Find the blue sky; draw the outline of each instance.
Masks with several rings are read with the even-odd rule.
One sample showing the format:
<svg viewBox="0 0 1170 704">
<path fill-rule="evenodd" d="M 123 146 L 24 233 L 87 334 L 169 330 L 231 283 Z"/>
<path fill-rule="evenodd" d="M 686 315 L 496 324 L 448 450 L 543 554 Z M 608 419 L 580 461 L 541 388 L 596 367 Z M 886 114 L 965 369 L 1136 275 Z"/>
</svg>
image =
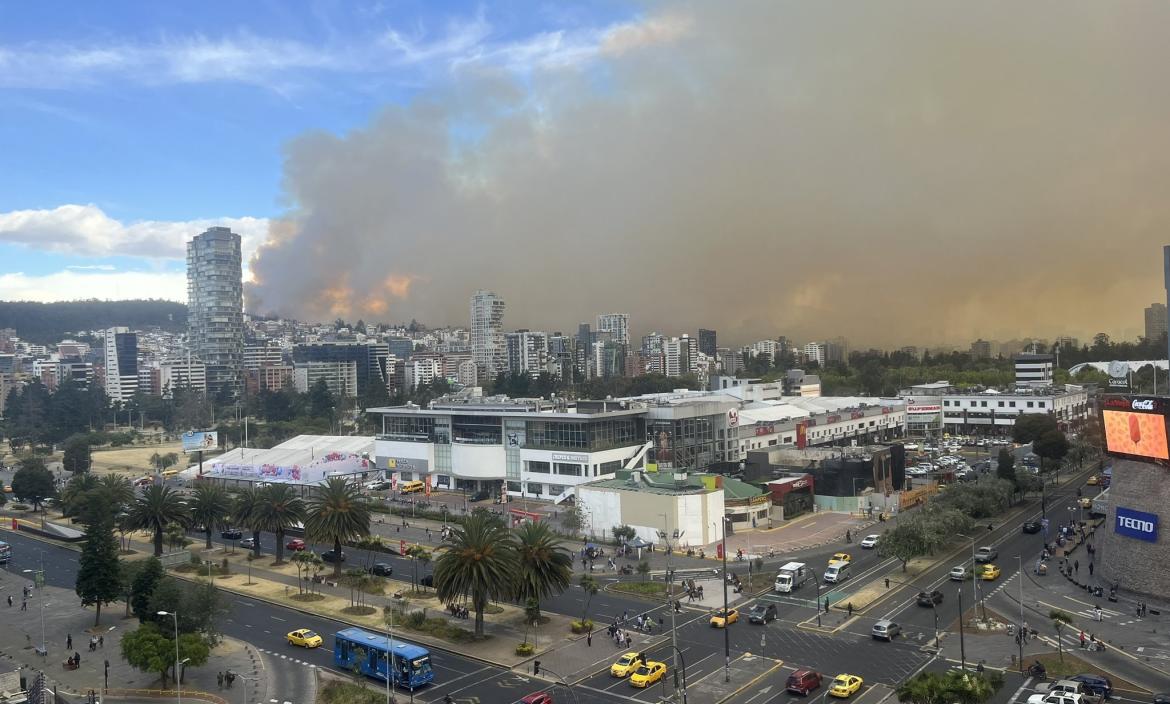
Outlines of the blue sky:
<svg viewBox="0 0 1170 704">
<path fill-rule="evenodd" d="M 521 74 L 542 62 L 573 61 L 593 50 L 605 29 L 638 18 L 641 7 L 627 3 L 503 2 L 173 2 L 0 2 L 0 183 L 0 298 L 60 299 L 153 294 L 182 297 L 182 242 L 202 226 L 226 222 L 244 233 L 247 248 L 260 243 L 268 219 L 288 207 L 281 190 L 283 147 L 290 139 L 315 129 L 340 134 L 365 125 L 383 106 L 407 104 L 418 92 L 443 84 L 462 65 L 489 63 Z"/>
</svg>

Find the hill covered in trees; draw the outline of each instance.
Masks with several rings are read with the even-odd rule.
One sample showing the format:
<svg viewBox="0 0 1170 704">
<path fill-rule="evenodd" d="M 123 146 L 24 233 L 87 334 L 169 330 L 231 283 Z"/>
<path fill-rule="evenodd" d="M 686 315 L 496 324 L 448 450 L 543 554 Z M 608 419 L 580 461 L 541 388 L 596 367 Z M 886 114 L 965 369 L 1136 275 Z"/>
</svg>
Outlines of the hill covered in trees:
<svg viewBox="0 0 1170 704">
<path fill-rule="evenodd" d="M 156 326 L 169 331 L 181 331 L 186 328 L 187 306 L 178 302 L 154 299 L 109 301 L 93 300 L 47 303 L 27 301 L 0 301 L 0 328 L 13 328 L 22 339 L 41 344 L 56 342 L 70 332 L 104 329 L 113 326 L 126 326 L 134 330 Z"/>
</svg>

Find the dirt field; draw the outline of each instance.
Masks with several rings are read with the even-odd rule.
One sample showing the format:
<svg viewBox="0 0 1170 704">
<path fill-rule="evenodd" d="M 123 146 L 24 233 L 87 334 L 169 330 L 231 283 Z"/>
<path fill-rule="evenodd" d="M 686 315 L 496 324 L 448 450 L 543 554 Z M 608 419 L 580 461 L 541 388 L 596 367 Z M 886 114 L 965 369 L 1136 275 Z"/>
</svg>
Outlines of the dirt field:
<svg viewBox="0 0 1170 704">
<path fill-rule="evenodd" d="M 117 473 L 129 475 L 141 476 L 151 471 L 150 458 L 154 453 L 165 454 L 173 451 L 181 457 L 179 463 L 171 468 L 181 470 L 186 468 L 186 457 L 182 452 L 181 442 L 140 446 L 105 449 L 95 449 L 92 454 L 92 469 L 98 473 Z"/>
</svg>

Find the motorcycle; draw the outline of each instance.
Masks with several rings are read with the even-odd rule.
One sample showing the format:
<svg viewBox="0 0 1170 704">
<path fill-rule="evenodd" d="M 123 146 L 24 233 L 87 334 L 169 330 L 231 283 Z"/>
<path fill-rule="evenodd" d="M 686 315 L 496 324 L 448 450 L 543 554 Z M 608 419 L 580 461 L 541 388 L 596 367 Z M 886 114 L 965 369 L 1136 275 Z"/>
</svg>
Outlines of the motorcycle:
<svg viewBox="0 0 1170 704">
<path fill-rule="evenodd" d="M 1044 665 L 1038 662 L 1037 662 L 1029 667 L 1029 674 L 1034 677 L 1038 678 L 1042 680 L 1046 678 L 1046 669 Z"/>
</svg>

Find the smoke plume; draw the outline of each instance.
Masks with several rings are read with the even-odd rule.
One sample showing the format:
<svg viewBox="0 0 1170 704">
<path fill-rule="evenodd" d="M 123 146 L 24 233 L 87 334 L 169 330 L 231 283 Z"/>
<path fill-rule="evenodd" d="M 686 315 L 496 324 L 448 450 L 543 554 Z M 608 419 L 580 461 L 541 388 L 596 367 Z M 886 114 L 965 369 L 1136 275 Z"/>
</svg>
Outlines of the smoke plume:
<svg viewBox="0 0 1170 704">
<path fill-rule="evenodd" d="M 629 311 L 636 334 L 653 328 L 672 334 L 715 327 L 724 345 L 783 334 L 802 340 L 845 335 L 855 344 L 914 344 L 1034 335 L 1140 333 L 1141 308 L 1161 297 L 1159 246 L 1169 240 L 1170 90 L 1163 74 L 1170 62 L 1170 3 L 1081 1 L 828 3 L 765 1 L 650 5 L 643 20 L 605 34 L 589 58 L 524 74 L 471 61 L 453 68 L 448 81 L 378 115 L 367 127 L 342 136 L 308 133 L 288 145 L 284 186 L 290 206 L 252 262 L 249 310 L 304 317 L 467 324 L 469 295 L 477 288 L 493 289 L 507 300 L 506 326 L 565 331 L 603 311 Z"/>
</svg>

